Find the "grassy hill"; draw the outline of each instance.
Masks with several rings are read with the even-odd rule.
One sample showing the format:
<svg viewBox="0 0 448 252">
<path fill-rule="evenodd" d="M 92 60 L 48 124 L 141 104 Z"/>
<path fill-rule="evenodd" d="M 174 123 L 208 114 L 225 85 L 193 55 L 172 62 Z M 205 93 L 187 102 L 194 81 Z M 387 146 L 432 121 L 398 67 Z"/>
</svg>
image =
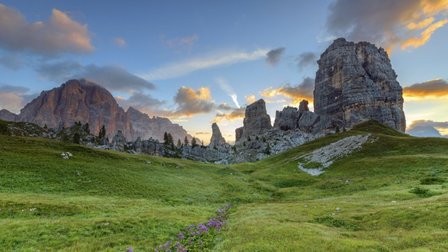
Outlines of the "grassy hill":
<svg viewBox="0 0 448 252">
<path fill-rule="evenodd" d="M 183 160 L 102 151 L 45 139 L 0 135 L 0 245 L 1 249 L 23 251 L 52 251 L 56 250 L 75 251 L 125 251 L 131 245 L 135 251 L 154 251 L 154 247 L 172 238 L 187 225 L 204 222 L 214 215 L 215 210 L 229 202 L 233 204 L 227 225 L 214 238 L 209 250 L 220 251 L 406 251 L 448 251 L 448 140 L 435 138 L 416 138 L 405 135 L 370 121 L 350 131 L 323 138 L 259 162 L 230 165 L 215 165 Z M 297 160 L 299 156 L 348 136 L 371 133 L 378 140 L 365 145 L 363 149 L 337 161 L 322 175 L 314 177 L 299 170 Z M 73 153 L 73 158 L 64 161 L 60 154 L 67 151 Z"/>
</svg>

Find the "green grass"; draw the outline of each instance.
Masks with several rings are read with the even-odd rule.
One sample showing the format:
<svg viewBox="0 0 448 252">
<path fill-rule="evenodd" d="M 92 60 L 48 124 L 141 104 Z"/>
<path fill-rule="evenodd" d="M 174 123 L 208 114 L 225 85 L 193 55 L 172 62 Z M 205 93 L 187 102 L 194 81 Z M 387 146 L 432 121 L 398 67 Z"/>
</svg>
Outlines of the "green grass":
<svg viewBox="0 0 448 252">
<path fill-rule="evenodd" d="M 204 222 L 228 201 L 234 205 L 226 227 L 215 239 L 213 251 L 448 251 L 448 140 L 435 138 L 414 138 L 372 122 L 360 125 L 353 130 L 317 140 L 259 162 L 230 165 L 217 165 L 181 160 L 96 150 L 46 139 L 0 136 L 0 242 L 0 247 L 5 250 L 28 251 L 124 251 L 131 245 L 137 251 L 153 251 L 154 247 L 172 238 L 183 228 L 191 224 Z M 378 141 L 364 145 L 362 150 L 337 161 L 322 175 L 313 177 L 299 170 L 297 165 L 301 155 L 350 135 L 363 134 L 372 133 Z M 71 160 L 63 160 L 59 154 L 67 150 L 75 155 Z"/>
</svg>

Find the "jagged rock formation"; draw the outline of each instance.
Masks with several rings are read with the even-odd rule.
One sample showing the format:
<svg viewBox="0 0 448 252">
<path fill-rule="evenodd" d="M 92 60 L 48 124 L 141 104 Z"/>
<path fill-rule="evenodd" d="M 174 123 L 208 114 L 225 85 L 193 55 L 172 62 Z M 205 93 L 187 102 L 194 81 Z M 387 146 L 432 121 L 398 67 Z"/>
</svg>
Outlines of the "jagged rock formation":
<svg viewBox="0 0 448 252">
<path fill-rule="evenodd" d="M 289 130 L 296 130 L 298 129 L 305 132 L 314 132 L 321 129 L 317 127 L 319 122 L 320 117 L 316 114 L 310 111 L 308 107 L 308 101 L 302 100 L 300 104 L 298 109 L 294 107 L 286 107 L 281 111 L 276 111 L 276 116 L 274 124 L 274 128 L 276 128 L 284 131 Z"/>
<path fill-rule="evenodd" d="M 243 123 L 243 127 L 236 130 L 236 141 L 239 141 L 241 139 L 246 138 L 250 136 L 262 134 L 272 128 L 271 123 L 270 116 L 267 114 L 265 101 L 262 98 L 246 107 L 245 113 L 245 117 Z"/>
<path fill-rule="evenodd" d="M 106 136 L 112 137 L 119 129 L 127 139 L 136 140 L 139 136 L 143 139 L 151 138 L 162 140 L 164 132 L 169 132 L 175 140 L 180 139 L 183 141 L 186 135 L 191 142 L 192 137 L 183 128 L 177 124 L 173 124 L 169 119 L 158 117 L 149 118 L 149 116 L 131 107 L 125 112 L 118 104 L 112 95 L 104 88 L 92 82 L 85 80 L 71 80 L 58 87 L 48 91 L 44 91 L 36 98 L 24 107 L 18 117 L 19 121 L 31 122 L 42 126 L 46 125 L 50 128 L 57 128 L 70 127 L 76 122 L 89 123 L 90 129 L 93 134 L 97 134 L 102 126 L 106 125 Z"/>
<path fill-rule="evenodd" d="M 392 68 L 387 54 L 385 50 L 367 42 L 352 43 L 342 38 L 338 38 L 332 43 L 321 56 L 318 62 L 319 68 L 316 74 L 314 96 L 314 102 L 315 112 L 321 116 L 328 116 L 336 126 L 349 128 L 363 121 L 372 119 L 398 130 L 404 131 L 406 126 L 403 108 L 402 88 L 396 80 L 397 76 Z"/>
<path fill-rule="evenodd" d="M 158 117 L 149 117 L 147 114 L 143 113 L 130 106 L 126 112 L 126 116 L 131 125 L 130 139 L 136 139 L 139 137 L 142 139 L 147 139 L 151 138 L 160 140 L 161 141 L 163 140 L 163 136 L 165 132 L 169 132 L 173 137 L 174 143 L 178 140 L 184 141 L 185 135 L 191 143 L 192 138 L 183 127 L 177 124 L 172 123 L 168 118 Z"/>
<path fill-rule="evenodd" d="M 1 109 L 0 112 L 0 120 L 9 121 L 13 122 L 16 121 L 17 121 L 18 117 L 19 116 L 5 109 Z"/>
<path fill-rule="evenodd" d="M 216 123 L 213 123 L 212 126 L 212 138 L 211 136 L 209 147 L 214 148 L 216 148 L 222 146 L 226 144 L 226 140 L 224 139 L 218 126 Z"/>
</svg>

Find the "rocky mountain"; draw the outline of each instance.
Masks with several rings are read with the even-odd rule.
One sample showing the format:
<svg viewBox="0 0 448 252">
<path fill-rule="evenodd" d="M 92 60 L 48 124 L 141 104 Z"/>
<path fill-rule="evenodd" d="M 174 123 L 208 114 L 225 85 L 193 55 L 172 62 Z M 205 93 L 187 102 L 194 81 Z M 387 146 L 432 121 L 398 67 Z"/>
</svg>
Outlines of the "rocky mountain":
<svg viewBox="0 0 448 252">
<path fill-rule="evenodd" d="M 392 68 L 387 54 L 385 50 L 367 42 L 349 42 L 342 38 L 338 38 L 324 52 L 318 61 L 319 68 L 316 74 L 314 94 L 314 102 L 315 112 L 320 116 L 329 116 L 334 123 L 340 127 L 350 128 L 363 121 L 372 119 L 398 130 L 405 131 L 406 122 L 403 107 L 402 88 L 396 79 L 397 75 Z"/>
<path fill-rule="evenodd" d="M 173 124 L 168 118 L 155 117 L 151 118 L 147 115 L 131 107 L 126 111 L 120 107 L 109 91 L 93 82 L 82 80 L 70 80 L 58 87 L 48 91 L 43 91 L 39 96 L 29 103 L 23 108 L 18 116 L 18 121 L 31 122 L 42 126 L 46 125 L 51 128 L 71 127 L 76 122 L 88 123 L 92 133 L 97 134 L 104 124 L 106 128 L 106 135 L 111 139 L 120 130 L 125 138 L 133 141 L 139 137 L 146 139 L 151 137 L 162 141 L 164 132 L 170 132 L 175 140 L 179 139 L 183 140 L 186 136 L 191 140 L 192 138 L 179 124 Z"/>
<path fill-rule="evenodd" d="M 18 117 L 19 116 L 5 109 L 1 109 L 0 112 L 0 120 L 9 121 L 13 122 L 16 121 L 17 121 Z"/>
</svg>

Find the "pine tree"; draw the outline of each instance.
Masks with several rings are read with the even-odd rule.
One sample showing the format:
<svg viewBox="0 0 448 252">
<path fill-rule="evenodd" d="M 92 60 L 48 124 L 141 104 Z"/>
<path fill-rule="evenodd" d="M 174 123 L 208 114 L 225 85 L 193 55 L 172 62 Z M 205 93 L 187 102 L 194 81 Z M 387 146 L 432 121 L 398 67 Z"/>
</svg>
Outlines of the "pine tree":
<svg viewBox="0 0 448 252">
<path fill-rule="evenodd" d="M 104 139 L 106 136 L 106 129 L 104 124 L 100 129 L 98 137 L 100 140 Z"/>
<path fill-rule="evenodd" d="M 191 144 L 193 148 L 196 147 L 197 147 L 197 142 L 196 138 L 193 138 L 192 140 L 192 144 Z"/>
<path fill-rule="evenodd" d="M 182 143 L 180 139 L 178 139 L 177 146 L 179 148 L 183 147 L 182 146 Z"/>
<path fill-rule="evenodd" d="M 189 142 L 187 136 L 185 136 L 184 141 L 184 145 L 187 146 L 189 145 Z"/>
<path fill-rule="evenodd" d="M 86 134 L 90 134 L 90 132 L 89 123 L 86 123 L 83 127 L 83 129 Z"/>
<path fill-rule="evenodd" d="M 75 133 L 73 137 L 73 142 L 76 144 L 80 144 L 80 134 L 79 133 Z"/>
</svg>

